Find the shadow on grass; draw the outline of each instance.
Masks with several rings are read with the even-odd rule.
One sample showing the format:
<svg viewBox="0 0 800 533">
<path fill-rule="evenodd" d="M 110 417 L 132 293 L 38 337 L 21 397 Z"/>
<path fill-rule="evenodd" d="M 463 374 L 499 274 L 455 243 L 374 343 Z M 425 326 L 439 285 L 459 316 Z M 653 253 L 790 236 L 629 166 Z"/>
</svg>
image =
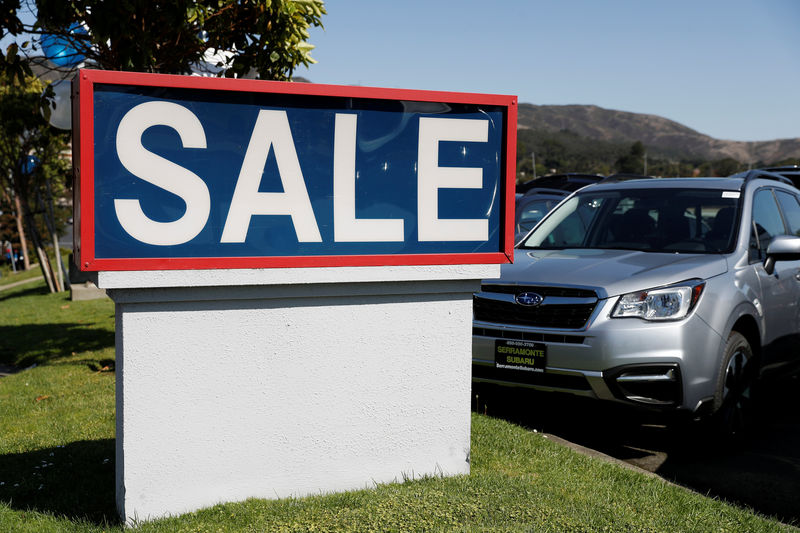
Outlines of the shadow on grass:
<svg viewBox="0 0 800 533">
<path fill-rule="evenodd" d="M 800 378 L 793 376 L 767 381 L 756 405 L 756 424 L 745 439 L 737 440 L 722 440 L 714 435 L 702 424 L 651 413 L 627 409 L 622 406 L 559 394 L 497 388 L 473 389 L 473 408 L 532 429 L 558 436 L 568 441 L 603 453 L 657 474 L 666 479 L 704 494 L 723 499 L 794 525 L 800 524 Z M 480 395 L 476 404 L 475 391 Z"/>
<path fill-rule="evenodd" d="M 86 324 L 72 323 L 50 323 L 44 324 L 0 326 L 0 363 L 11 365 L 22 368 L 32 365 L 53 362 L 66 357 L 71 357 L 73 353 L 99 350 L 115 346 L 115 332 L 91 327 Z"/>
<path fill-rule="evenodd" d="M 32 284 L 32 286 L 16 287 L 8 289 L 4 289 L 0 291 L 0 302 L 19 297 L 48 294 L 49 292 L 46 286 Z"/>
<path fill-rule="evenodd" d="M 657 474 L 703 493 L 708 493 L 756 510 L 763 514 L 774 516 L 794 526 L 800 525 L 800 379 L 797 375 L 773 379 L 767 382 L 756 399 L 756 421 L 754 427 L 738 442 L 712 442 L 705 445 L 692 445 L 686 437 L 687 431 L 675 433 L 668 437 L 644 433 L 638 439 L 652 449 L 663 449 L 666 457 L 663 463 L 655 470 Z"/>
<path fill-rule="evenodd" d="M 50 448 L 27 453 L 0 455 L 0 500 L 13 509 L 24 511 L 28 510 L 52 514 L 74 520 L 84 519 L 101 526 L 119 524 L 115 500 L 115 443 L 114 438 L 94 441 L 79 441 L 60 447 Z"/>
</svg>

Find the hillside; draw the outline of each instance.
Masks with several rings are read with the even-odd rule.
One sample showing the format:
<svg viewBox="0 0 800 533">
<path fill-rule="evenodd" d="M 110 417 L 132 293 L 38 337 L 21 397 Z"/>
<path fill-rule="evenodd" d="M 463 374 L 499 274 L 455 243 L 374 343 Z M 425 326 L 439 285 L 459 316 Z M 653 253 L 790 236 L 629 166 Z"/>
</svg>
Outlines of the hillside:
<svg viewBox="0 0 800 533">
<path fill-rule="evenodd" d="M 608 142 L 629 144 L 638 141 L 644 143 L 650 154 L 667 158 L 717 160 L 729 157 L 744 163 L 769 163 L 790 158 L 800 158 L 800 138 L 752 142 L 745 142 L 714 139 L 676 122 L 658 116 L 605 109 L 591 105 L 570 105 L 558 106 L 519 104 L 518 128 L 554 132 L 567 130 L 582 137 Z"/>
</svg>

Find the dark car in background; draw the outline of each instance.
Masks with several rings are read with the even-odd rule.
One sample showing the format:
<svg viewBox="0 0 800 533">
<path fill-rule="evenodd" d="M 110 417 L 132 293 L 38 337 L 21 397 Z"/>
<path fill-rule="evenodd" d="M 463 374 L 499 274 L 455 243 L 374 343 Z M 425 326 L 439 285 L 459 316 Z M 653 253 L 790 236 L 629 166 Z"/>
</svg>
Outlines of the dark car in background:
<svg viewBox="0 0 800 533">
<path fill-rule="evenodd" d="M 798 187 L 800 190 L 800 165 L 785 165 L 781 166 L 766 168 L 762 169 L 762 170 L 778 174 L 792 181 L 795 187 Z"/>
<path fill-rule="evenodd" d="M 606 178 L 600 175 L 571 173 L 550 175 L 534 179 L 517 186 L 516 190 L 515 215 L 515 243 L 523 237 L 551 210 L 562 200 L 573 192 L 587 185 L 601 181 Z"/>
</svg>

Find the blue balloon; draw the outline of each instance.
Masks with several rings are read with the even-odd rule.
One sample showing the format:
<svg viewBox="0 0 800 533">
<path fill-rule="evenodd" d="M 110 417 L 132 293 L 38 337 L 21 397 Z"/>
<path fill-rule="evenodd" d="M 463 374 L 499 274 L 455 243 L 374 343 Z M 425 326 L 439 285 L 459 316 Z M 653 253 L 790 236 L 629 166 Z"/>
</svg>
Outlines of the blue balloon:
<svg viewBox="0 0 800 533">
<path fill-rule="evenodd" d="M 30 155 L 23 159 L 22 164 L 22 170 L 23 174 L 28 175 L 32 174 L 40 164 L 40 161 L 38 157 Z"/>
<path fill-rule="evenodd" d="M 67 38 L 61 36 L 50 34 L 44 34 L 40 39 L 40 44 L 46 58 L 57 66 L 64 67 L 73 67 L 83 62 L 85 58 L 70 42 Z M 75 24 L 68 30 L 71 35 L 84 35 L 88 34 L 86 30 L 81 25 Z"/>
</svg>

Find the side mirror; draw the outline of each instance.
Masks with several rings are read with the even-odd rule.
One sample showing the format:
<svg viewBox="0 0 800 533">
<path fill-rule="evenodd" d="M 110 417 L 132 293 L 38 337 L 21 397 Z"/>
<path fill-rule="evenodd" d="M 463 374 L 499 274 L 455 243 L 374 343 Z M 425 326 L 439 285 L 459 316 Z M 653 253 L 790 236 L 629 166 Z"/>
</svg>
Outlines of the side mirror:
<svg viewBox="0 0 800 533">
<path fill-rule="evenodd" d="M 774 271 L 775 261 L 789 261 L 800 260 L 800 237 L 791 235 L 782 235 L 776 236 L 768 246 L 764 266 L 766 272 L 771 275 Z"/>
</svg>

